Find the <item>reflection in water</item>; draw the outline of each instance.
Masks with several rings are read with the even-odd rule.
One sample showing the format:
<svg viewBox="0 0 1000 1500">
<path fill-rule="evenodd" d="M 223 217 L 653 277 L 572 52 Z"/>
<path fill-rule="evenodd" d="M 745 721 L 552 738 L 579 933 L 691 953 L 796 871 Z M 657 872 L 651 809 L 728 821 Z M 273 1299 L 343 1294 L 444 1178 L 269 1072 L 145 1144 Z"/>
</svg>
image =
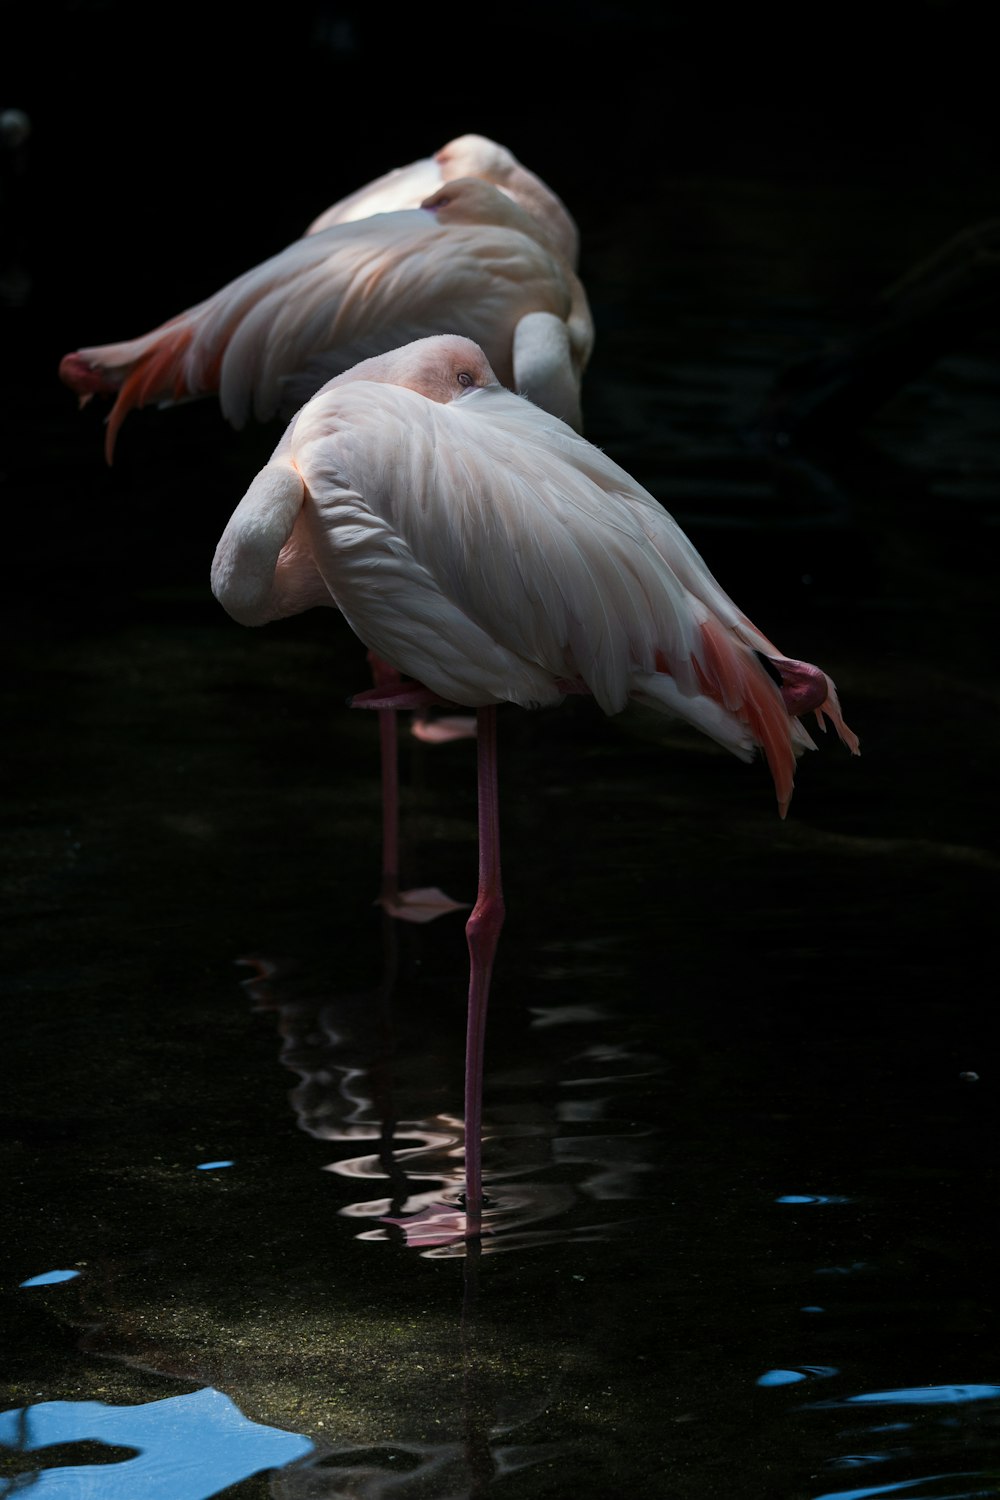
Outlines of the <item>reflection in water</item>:
<svg viewBox="0 0 1000 1500">
<path fill-rule="evenodd" d="M 855 1468 L 883 1462 L 889 1459 L 894 1455 L 882 1452 L 866 1453 L 850 1454 L 830 1460 L 829 1467 L 834 1468 Z"/>
<path fill-rule="evenodd" d="M 496 1482 L 539 1463 L 554 1461 L 562 1451 L 557 1444 L 519 1444 L 515 1439 L 517 1428 L 499 1424 L 476 1431 L 472 1425 L 465 1435 L 450 1441 L 420 1443 L 338 1446 L 320 1455 L 307 1467 L 288 1469 L 275 1476 L 270 1487 L 275 1500 L 331 1500 L 348 1495 L 362 1500 L 409 1500 L 425 1500 L 429 1497 L 465 1497 L 474 1500 Z"/>
<path fill-rule="evenodd" d="M 834 1367 L 817 1365 L 803 1365 L 792 1369 L 780 1368 L 769 1370 L 757 1379 L 758 1386 L 780 1386 L 799 1382 L 812 1377 L 824 1378 L 833 1376 L 840 1372 Z"/>
<path fill-rule="evenodd" d="M 867 1497 L 898 1494 L 907 1496 L 909 1500 L 995 1500 L 997 1489 L 987 1475 L 964 1473 L 946 1473 L 888 1484 L 832 1491 L 816 1496 L 814 1500 L 863 1500 Z M 961 1483 L 958 1489 L 954 1487 L 956 1481 L 971 1481 L 974 1487 Z"/>
<path fill-rule="evenodd" d="M 434 1406 L 446 1415 L 434 1418 L 438 1429 L 433 1438 L 394 1437 L 384 1441 L 321 1444 L 306 1464 L 289 1467 L 273 1476 L 270 1489 L 276 1500 L 330 1500 L 349 1495 L 361 1500 L 426 1500 L 443 1496 L 475 1500 L 498 1482 L 540 1464 L 555 1465 L 564 1452 L 561 1443 L 533 1440 L 527 1428 L 543 1414 L 552 1393 L 512 1394 L 510 1375 L 488 1371 L 480 1359 L 476 1339 L 475 1318 L 467 1287 L 460 1365 L 452 1407 Z"/>
<path fill-rule="evenodd" d="M 552 1463 L 561 1453 L 559 1445 L 517 1443 L 516 1428 L 501 1424 L 485 1425 L 478 1432 L 473 1422 L 465 1434 L 450 1441 L 342 1445 L 325 1450 L 309 1466 L 289 1468 L 274 1476 L 270 1489 L 276 1500 L 331 1500 L 348 1495 L 363 1500 L 380 1500 L 391 1495 L 396 1500 L 425 1500 L 429 1496 L 467 1497 L 474 1500 L 499 1480 L 540 1463 Z"/>
<path fill-rule="evenodd" d="M 0 1414 L 0 1445 L 26 1454 L 54 1446 L 91 1441 L 138 1450 L 137 1456 L 118 1463 L 41 1468 L 19 1476 L 2 1494 L 29 1493 L 40 1500 L 79 1500 L 82 1495 L 100 1496 L 100 1500 L 204 1500 L 260 1471 L 288 1464 L 312 1451 L 313 1445 L 306 1437 L 251 1422 L 219 1391 L 210 1388 L 140 1405 L 114 1406 L 99 1402 L 52 1401 Z"/>
<path fill-rule="evenodd" d="M 474 1239 L 463 1246 L 463 1297 L 453 1362 L 428 1411 L 415 1410 L 415 1425 L 422 1435 L 411 1438 L 400 1434 L 398 1419 L 393 1421 L 394 1434 L 390 1441 L 322 1444 L 307 1465 L 290 1467 L 274 1477 L 271 1490 L 277 1500 L 330 1500 L 349 1495 L 361 1500 L 429 1500 L 447 1496 L 459 1500 L 477 1500 L 499 1481 L 543 1462 L 554 1467 L 564 1455 L 564 1445 L 534 1436 L 529 1427 L 546 1411 L 554 1395 L 548 1376 L 541 1386 L 512 1380 L 510 1367 L 487 1356 L 478 1325 L 478 1304 L 483 1243 Z"/>
<path fill-rule="evenodd" d="M 865 1451 L 853 1446 L 850 1452 L 827 1459 L 828 1469 L 860 1469 L 870 1466 L 879 1467 L 879 1483 L 845 1490 L 825 1491 L 814 1500 L 857 1500 L 869 1496 L 900 1493 L 916 1500 L 972 1500 L 976 1497 L 996 1496 L 998 1489 L 988 1469 L 919 1473 L 941 1456 L 942 1428 L 955 1429 L 959 1420 L 950 1411 L 957 1404 L 996 1402 L 1000 1395 L 1000 1385 L 970 1385 L 932 1385 L 863 1392 L 837 1399 L 810 1403 L 802 1410 L 812 1412 L 902 1405 L 918 1408 L 910 1421 L 862 1425 L 838 1435 L 866 1444 L 874 1437 L 906 1433 L 906 1440 L 893 1447 Z M 960 1443 L 966 1460 L 973 1456 L 974 1430 L 963 1431 Z M 891 1481 L 884 1475 L 886 1466 L 895 1466 L 898 1477 Z M 989 1411 L 989 1419 L 995 1419 L 995 1409 Z"/>
<path fill-rule="evenodd" d="M 933 1405 L 979 1401 L 1000 1398 L 1000 1385 L 975 1384 L 971 1385 L 932 1385 L 921 1387 L 861 1393 L 836 1402 L 823 1402 L 824 1406 L 850 1406 L 862 1404 L 902 1404 Z"/>
<path fill-rule="evenodd" d="M 367 996 L 304 995 L 291 966 L 260 957 L 242 960 L 256 971 L 242 983 L 258 1009 L 274 1011 L 282 1039 L 281 1062 L 300 1079 L 289 1095 L 300 1128 L 312 1137 L 340 1145 L 342 1152 L 324 1168 L 353 1184 L 370 1181 L 387 1184 L 386 1194 L 345 1204 L 338 1211 L 346 1218 L 379 1221 L 358 1233 L 357 1239 L 380 1242 L 397 1239 L 432 1258 L 465 1255 L 464 1174 L 464 1122 L 448 1113 L 410 1119 L 399 1114 L 397 1074 L 414 1060 L 395 1056 L 391 1007 L 397 978 L 394 923 L 385 918 L 383 983 Z M 570 1221 L 584 1202 L 637 1202 L 654 1167 L 655 1131 L 633 1125 L 628 1133 L 606 1130 L 608 1120 L 627 1113 L 627 1090 L 663 1071 L 655 1056 L 615 1039 L 567 1052 L 573 1076 L 556 1081 L 559 1096 L 545 1112 L 519 1088 L 507 1101 L 502 1074 L 490 1080 L 497 1101 L 483 1127 L 488 1190 L 482 1225 L 482 1253 L 521 1249 L 561 1240 L 585 1241 L 608 1238 L 625 1227 L 602 1216 L 600 1223 Z M 538 1030 L 618 1023 L 611 1011 L 593 1006 L 535 1007 L 529 1025 Z M 541 1230 L 532 1226 L 558 1217 L 559 1227 Z"/>
<path fill-rule="evenodd" d="M 813 1195 L 787 1194 L 778 1197 L 775 1201 L 780 1204 L 807 1205 L 836 1204 L 843 1204 L 849 1202 L 848 1198 L 842 1196 L 826 1195 Z"/>
</svg>

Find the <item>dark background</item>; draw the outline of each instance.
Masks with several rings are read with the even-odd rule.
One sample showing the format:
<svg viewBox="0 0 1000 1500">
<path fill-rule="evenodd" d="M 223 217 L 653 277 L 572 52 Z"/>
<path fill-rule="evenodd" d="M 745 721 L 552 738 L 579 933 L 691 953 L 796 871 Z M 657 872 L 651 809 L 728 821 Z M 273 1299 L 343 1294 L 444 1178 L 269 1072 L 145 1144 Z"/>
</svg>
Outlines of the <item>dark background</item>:
<svg viewBox="0 0 1000 1500">
<path fill-rule="evenodd" d="M 198 295 L 295 237 L 319 209 L 375 174 L 424 154 L 467 128 L 502 140 L 563 194 L 590 233 L 614 223 L 624 204 L 657 200 L 673 177 L 697 174 L 811 184 L 854 177 L 920 184 L 980 182 L 996 172 L 995 79 L 980 6 L 960 0 L 928 0 L 910 5 L 537 5 L 500 14 L 456 11 L 444 16 L 416 7 L 290 3 L 275 10 L 175 3 L 160 14 L 110 1 L 4 9 L 3 105 L 26 109 L 35 127 L 17 191 L 22 249 L 39 275 L 36 310 L 61 324 L 61 346 L 102 336 L 103 319 Z"/>
<path fill-rule="evenodd" d="M 990 209 L 996 172 L 995 79 L 980 6 L 956 0 L 905 6 L 537 5 L 501 13 L 292 3 L 275 10 L 179 3 L 161 12 L 110 2 L 4 8 L 0 108 L 23 108 L 33 124 L 29 141 L 3 158 L 4 390 L 7 483 L 17 492 L 61 468 L 41 534 L 37 509 L 16 499 L 6 507 L 23 583 L 46 577 L 46 599 L 19 600 L 16 611 L 71 612 L 82 547 L 95 573 L 85 591 L 92 607 L 124 581 L 111 553 L 135 540 L 135 520 L 120 526 L 125 478 L 141 462 L 148 477 L 179 461 L 179 474 L 228 454 L 242 475 L 268 451 L 268 441 L 222 447 L 210 411 L 173 413 L 162 442 L 156 415 L 143 414 L 147 443 L 140 457 L 135 417 L 127 426 L 114 477 L 100 470 L 98 405 L 77 419 L 74 398 L 54 380 L 59 358 L 69 349 L 143 332 L 295 238 L 320 209 L 368 179 L 471 129 L 503 141 L 562 195 L 582 227 L 583 275 L 594 304 L 597 340 L 589 387 L 629 376 L 629 349 L 615 335 L 670 292 L 669 255 L 678 245 L 696 259 L 702 240 L 746 258 L 740 229 L 685 199 L 685 182 L 743 184 L 752 196 L 765 187 L 778 211 L 757 254 L 799 263 L 797 290 L 852 317 L 894 275 Z M 832 223 L 844 245 L 834 281 L 800 272 L 831 246 L 802 244 L 811 194 L 843 193 L 843 215 Z M 199 533 L 157 528 L 157 546 L 203 563 L 238 484 Z M 654 233 L 663 238 L 665 270 L 658 284 L 637 267 L 629 245 Z M 727 290 L 725 258 L 716 257 L 697 290 L 706 303 Z M 591 401 L 591 436 L 614 446 Z M 75 445 L 61 460 L 52 450 L 57 434 Z M 870 222 L 860 223 L 856 192 L 861 184 Z M 818 240 L 831 235 L 830 213 L 814 227 Z M 892 194 L 880 223 L 877 204 L 883 188 Z M 185 449 L 196 433 L 212 446 Z"/>
<path fill-rule="evenodd" d="M 547 715 L 501 712 L 506 924 L 498 956 L 486 1059 L 491 1169 L 536 1167 L 547 1249 L 492 1260 L 483 1320 L 505 1372 L 523 1334 L 538 1348 L 538 1391 L 568 1391 L 547 1422 L 577 1446 L 564 1494 L 792 1497 L 841 1489 L 843 1473 L 805 1484 L 841 1443 L 755 1384 L 771 1365 L 840 1366 L 839 1392 L 996 1379 L 996 1005 L 996 583 L 1000 480 L 1000 357 L 990 299 L 865 427 L 782 452 L 761 441 L 760 404 L 790 362 L 856 336 L 883 287 L 962 230 L 997 215 L 996 55 L 986 6 L 976 3 L 515 7 L 8 5 L 0 13 L 0 107 L 26 110 L 33 134 L 3 165 L 0 399 L 4 628 L 16 648 L 1 675 L 11 989 L 2 1126 L 14 1404 L 109 1389 L 127 1402 L 163 1394 L 153 1372 L 218 1384 L 258 1420 L 329 1435 L 356 1393 L 359 1442 L 394 1430 L 411 1363 L 396 1309 L 415 1306 L 414 1337 L 452 1367 L 461 1299 L 448 1262 L 403 1266 L 401 1246 L 360 1243 L 339 1205 L 382 1188 L 327 1172 L 331 1143 L 306 1136 L 289 1104 L 297 1030 L 327 1014 L 335 1036 L 317 1064 L 371 1068 L 382 981 L 375 725 L 342 705 L 367 680 L 362 650 L 332 610 L 245 632 L 210 597 L 208 570 L 220 530 L 279 435 L 275 428 L 229 432 L 212 401 L 130 415 L 108 470 L 98 402 L 81 412 L 55 373 L 67 350 L 142 333 L 284 245 L 340 195 L 468 130 L 499 138 L 561 194 L 579 223 L 597 341 L 582 393 L 587 430 L 674 511 L 731 595 L 782 648 L 830 670 L 864 749 L 857 762 L 828 738 L 801 766 L 789 819 L 778 821 L 766 772 L 667 726 L 607 721 L 583 699 Z M 460 1108 L 467 962 L 459 917 L 400 932 L 391 1079 L 402 1120 Z M 405 747 L 403 764 L 410 877 L 468 899 L 475 884 L 475 787 L 470 745 Z M 559 1113 L 586 1046 L 621 1061 L 603 1152 L 622 1199 L 573 1198 L 590 1127 Z M 991 1408 L 978 1456 L 951 1406 L 916 1475 L 903 1458 L 884 1482 L 997 1468 Z M 81 1303 L 24 1300 L 23 1277 L 80 1262 Z M 837 1194 L 802 1231 L 770 1206 L 783 1192 Z M 270 1009 L 241 987 L 252 954 L 277 963 Z M 195 1162 L 232 1156 L 242 1174 L 209 1199 Z M 804 1331 L 798 1313 L 821 1297 L 831 1327 Z M 886 1445 L 875 1428 L 844 1437 L 857 1453 Z M 546 1010 L 580 1012 L 573 1027 L 536 1028 Z M 80 1325 L 119 1363 L 80 1353 Z M 568 1346 L 568 1384 L 549 1356 Z"/>
</svg>

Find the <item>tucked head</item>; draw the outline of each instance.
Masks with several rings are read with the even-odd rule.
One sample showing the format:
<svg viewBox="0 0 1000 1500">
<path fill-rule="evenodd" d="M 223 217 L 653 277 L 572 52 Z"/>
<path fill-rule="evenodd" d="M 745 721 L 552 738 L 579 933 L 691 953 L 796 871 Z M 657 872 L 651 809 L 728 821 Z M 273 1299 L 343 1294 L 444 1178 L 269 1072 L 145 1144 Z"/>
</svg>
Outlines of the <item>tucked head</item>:
<svg viewBox="0 0 1000 1500">
<path fill-rule="evenodd" d="M 443 174 L 470 175 L 493 181 L 503 181 L 519 164 L 511 152 L 504 146 L 486 137 L 475 134 L 467 134 L 450 141 L 435 153 L 435 159 L 442 169 Z"/>
<path fill-rule="evenodd" d="M 358 380 L 378 382 L 406 387 L 436 402 L 447 404 L 470 391 L 500 384 L 481 349 L 473 340 L 457 335 L 438 335 L 421 339 L 361 362 L 328 383 L 330 387 Z"/>
<path fill-rule="evenodd" d="M 450 141 L 436 153 L 435 159 L 445 180 L 472 176 L 493 183 L 529 214 L 541 228 L 547 245 L 575 268 L 578 257 L 578 233 L 575 223 L 562 202 L 546 183 L 523 165 L 505 146 L 480 135 L 468 134 Z"/>
<path fill-rule="evenodd" d="M 505 193 L 490 183 L 474 177 L 458 177 L 448 181 L 422 201 L 420 208 L 434 212 L 444 223 L 502 225 L 517 229 L 534 237 L 538 236 L 539 226 L 532 216 Z"/>
</svg>

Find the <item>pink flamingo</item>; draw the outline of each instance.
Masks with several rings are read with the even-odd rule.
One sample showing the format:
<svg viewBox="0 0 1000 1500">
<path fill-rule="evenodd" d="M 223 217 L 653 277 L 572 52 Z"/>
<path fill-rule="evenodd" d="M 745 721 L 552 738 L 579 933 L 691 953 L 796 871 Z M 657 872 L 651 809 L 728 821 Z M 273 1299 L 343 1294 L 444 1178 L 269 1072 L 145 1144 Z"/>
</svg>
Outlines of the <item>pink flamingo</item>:
<svg viewBox="0 0 1000 1500">
<path fill-rule="evenodd" d="M 433 699 L 476 708 L 478 721 L 479 883 L 477 900 L 466 927 L 470 958 L 466 1076 L 466 1234 L 481 1233 L 482 1197 L 480 1146 L 484 1032 L 492 966 L 504 915 L 500 870 L 495 705 L 509 701 L 528 708 L 556 704 L 569 692 L 590 692 L 607 715 L 635 700 L 687 721 L 746 761 L 760 747 L 770 768 L 782 817 L 791 797 L 796 756 L 814 744 L 798 717 L 810 709 L 832 721 L 842 741 L 856 754 L 859 741 L 843 721 L 834 685 L 819 668 L 784 657 L 726 596 L 675 521 L 627 473 L 565 425 L 501 386 L 482 351 L 466 338 L 440 335 L 367 360 L 332 380 L 295 416 L 267 466 L 257 475 L 222 535 L 213 564 L 212 590 L 238 622 L 255 626 L 333 600 L 363 643 L 410 680 L 357 695 L 358 707 L 410 706 Z"/>
<path fill-rule="evenodd" d="M 80 349 L 63 357 L 59 375 L 85 402 L 97 392 L 116 396 L 107 424 L 106 457 L 111 462 L 117 433 L 128 410 L 153 402 L 165 404 L 217 392 L 224 417 L 241 428 L 252 411 L 258 421 L 298 407 L 328 379 L 365 358 L 426 335 L 449 331 L 476 339 L 505 383 L 514 385 L 541 406 L 580 429 L 580 382 L 593 345 L 593 325 L 584 289 L 543 224 L 498 187 L 473 177 L 451 181 L 423 200 L 421 206 L 342 223 L 300 239 L 200 303 L 138 339 Z"/>
<path fill-rule="evenodd" d="M 308 226 L 307 234 L 379 213 L 418 207 L 424 199 L 438 190 L 445 182 L 459 178 L 478 178 L 494 185 L 534 217 L 546 231 L 548 239 L 571 266 L 576 267 L 580 241 L 576 225 L 561 199 L 538 176 L 522 165 L 508 148 L 481 135 L 467 134 L 448 142 L 433 155 L 394 169 L 329 207 Z"/>
</svg>

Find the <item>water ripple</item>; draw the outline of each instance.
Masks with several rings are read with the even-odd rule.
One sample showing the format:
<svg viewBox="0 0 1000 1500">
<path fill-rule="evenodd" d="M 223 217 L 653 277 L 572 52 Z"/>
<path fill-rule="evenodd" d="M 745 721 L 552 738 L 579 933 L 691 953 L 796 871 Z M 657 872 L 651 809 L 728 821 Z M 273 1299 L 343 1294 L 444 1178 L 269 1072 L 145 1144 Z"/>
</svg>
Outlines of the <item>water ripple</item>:
<svg viewBox="0 0 1000 1500">
<path fill-rule="evenodd" d="M 775 1203 L 790 1205 L 808 1205 L 845 1204 L 851 1201 L 848 1197 L 837 1195 L 825 1195 L 785 1194 L 775 1199 Z"/>
<path fill-rule="evenodd" d="M 401 1102 L 413 1095 L 413 1051 L 395 1056 L 389 984 L 361 1005 L 358 997 L 302 996 L 302 981 L 275 960 L 256 958 L 253 977 L 243 983 L 258 1009 L 274 1012 L 281 1040 L 281 1062 L 298 1078 L 288 1097 L 300 1128 L 311 1137 L 342 1148 L 322 1169 L 350 1184 L 385 1182 L 385 1194 L 343 1204 L 336 1210 L 343 1219 L 375 1221 L 355 1237 L 376 1243 L 398 1238 L 425 1253 L 463 1254 L 464 1121 L 450 1113 L 412 1119 Z M 539 1097 L 534 1076 L 528 1091 L 521 1066 L 493 1072 L 483 1130 L 484 1180 L 489 1201 L 483 1219 L 484 1253 L 612 1234 L 614 1226 L 570 1223 L 571 1212 L 588 1201 L 608 1204 L 638 1202 L 645 1196 L 648 1177 L 659 1167 L 658 1131 L 625 1124 L 636 1081 L 657 1078 L 664 1070 L 659 1058 L 620 1037 L 620 1019 L 605 1006 L 535 1006 L 524 1017 L 525 1029 L 582 1025 L 598 1028 L 586 1045 L 571 1052 L 579 1076 L 555 1076 L 549 1094 Z M 539 1231 L 533 1226 L 558 1218 L 560 1227 Z"/>
<path fill-rule="evenodd" d="M 887 1484 L 830 1492 L 815 1496 L 812 1500 L 866 1500 L 870 1497 L 904 1493 L 913 1500 L 995 1500 L 997 1489 L 985 1473 L 958 1473 L 939 1474 Z M 945 1493 L 929 1490 L 925 1486 L 951 1482 L 957 1479 L 967 1479 L 979 1482 L 985 1481 L 990 1487 L 950 1489 Z"/>
<path fill-rule="evenodd" d="M 968 1384 L 964 1385 L 934 1385 L 859 1393 L 836 1401 L 823 1402 L 822 1406 L 891 1405 L 933 1405 L 970 1402 L 995 1399 L 1000 1396 L 1000 1385 L 984 1384 Z"/>
</svg>

